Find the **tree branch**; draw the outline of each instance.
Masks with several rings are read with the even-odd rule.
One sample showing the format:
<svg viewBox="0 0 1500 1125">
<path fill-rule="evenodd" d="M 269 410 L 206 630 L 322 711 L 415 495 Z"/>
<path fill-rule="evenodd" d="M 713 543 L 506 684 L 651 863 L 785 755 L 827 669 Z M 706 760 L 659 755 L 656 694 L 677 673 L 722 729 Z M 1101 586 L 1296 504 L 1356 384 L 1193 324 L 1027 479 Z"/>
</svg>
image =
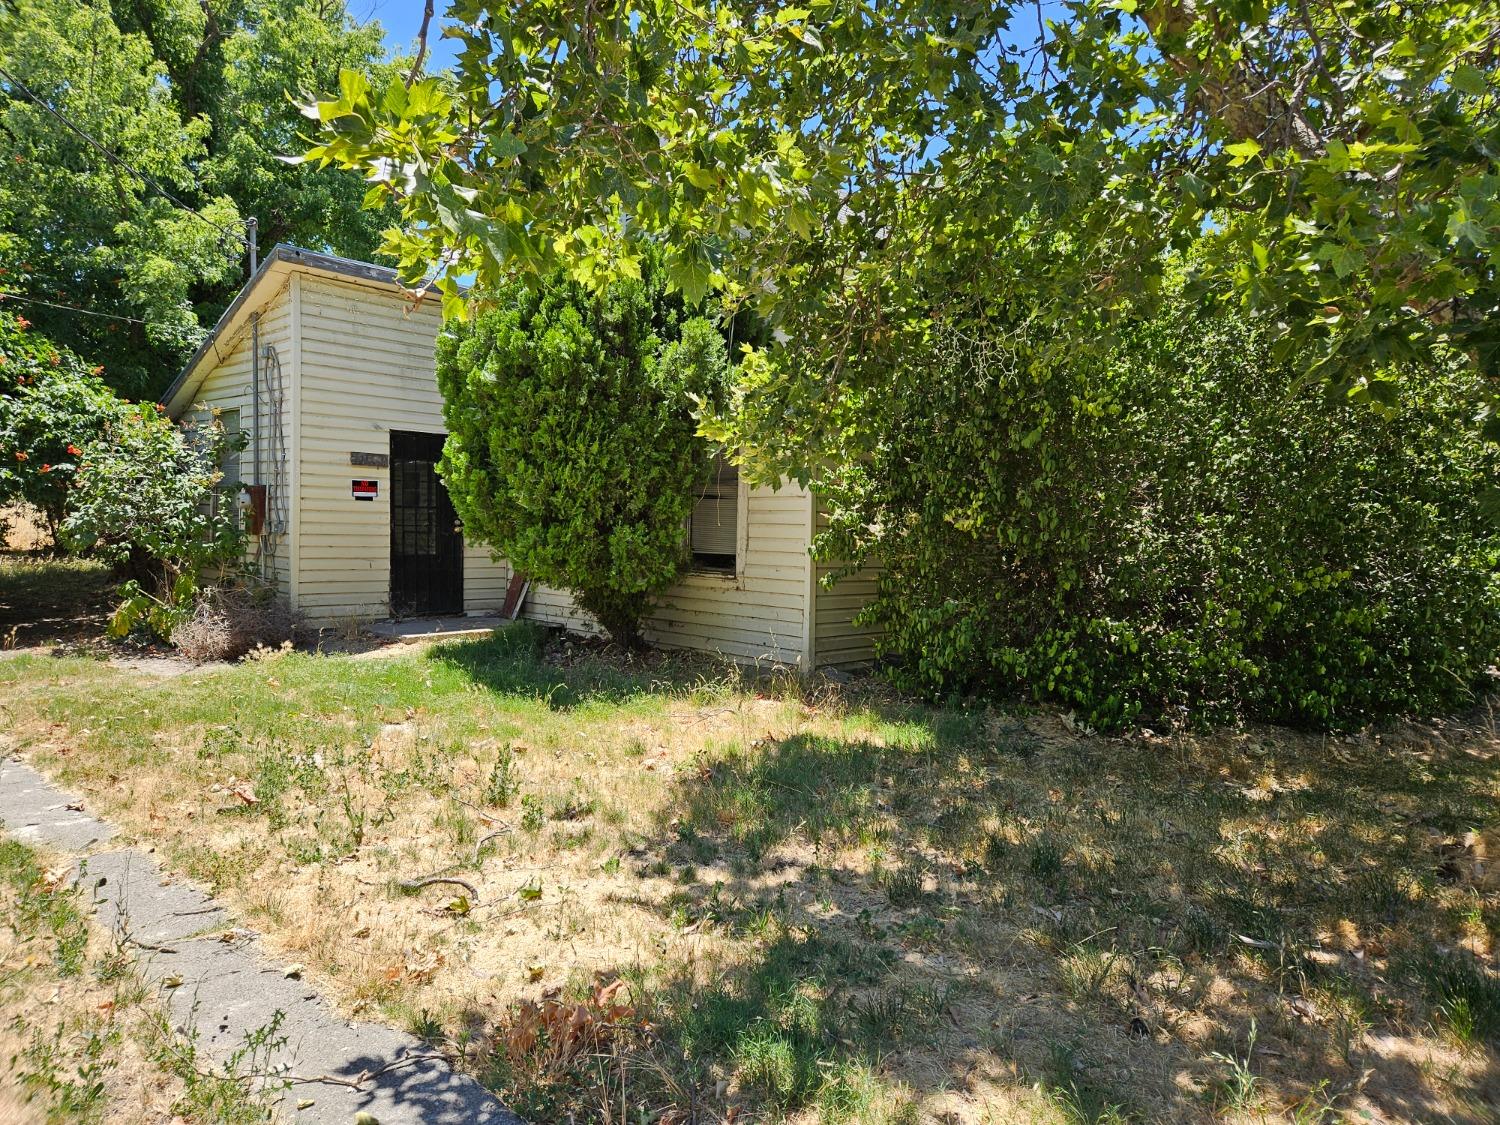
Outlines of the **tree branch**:
<svg viewBox="0 0 1500 1125">
<path fill-rule="evenodd" d="M 420 75 L 428 50 L 427 40 L 430 22 L 433 14 L 434 0 L 425 0 L 423 15 L 418 35 L 418 51 L 415 59 L 406 81 L 406 85 L 410 87 Z"/>
</svg>

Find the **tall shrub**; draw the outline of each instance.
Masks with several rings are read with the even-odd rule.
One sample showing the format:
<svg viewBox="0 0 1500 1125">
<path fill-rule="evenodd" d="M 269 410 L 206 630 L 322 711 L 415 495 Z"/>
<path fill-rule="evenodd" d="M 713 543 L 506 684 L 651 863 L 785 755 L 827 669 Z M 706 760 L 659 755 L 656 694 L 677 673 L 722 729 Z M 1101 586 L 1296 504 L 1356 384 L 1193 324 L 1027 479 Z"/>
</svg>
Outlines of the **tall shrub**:
<svg viewBox="0 0 1500 1125">
<path fill-rule="evenodd" d="M 20 500 L 40 510 L 54 534 L 65 513 L 83 445 L 96 438 L 124 406 L 92 368 L 67 348 L 56 346 L 22 317 L 0 312 L 0 508 Z"/>
<path fill-rule="evenodd" d="M 209 569 L 234 562 L 244 553 L 245 533 L 233 504 L 216 500 L 215 490 L 237 484 L 223 481 L 220 468 L 227 441 L 244 441 L 241 435 L 228 435 L 216 421 L 178 427 L 156 407 L 140 406 L 124 408 L 99 437 L 82 447 L 76 486 L 59 536 L 70 549 L 100 556 L 128 575 L 121 606 L 112 623 L 112 632 L 122 635 L 142 623 L 165 639 L 191 615 L 200 577 Z"/>
<path fill-rule="evenodd" d="M 680 300 L 667 296 L 657 274 L 648 268 L 643 279 L 615 283 L 597 295 L 562 277 L 503 290 L 471 322 L 453 326 L 439 339 L 436 365 L 449 433 L 440 469 L 468 536 L 487 544 L 532 578 L 570 591 L 616 640 L 634 645 L 649 598 L 675 581 L 686 561 L 684 524 L 709 470 L 710 449 L 696 434 L 695 402 L 719 395 L 728 369 L 725 341 L 707 320 L 685 317 Z"/>
<path fill-rule="evenodd" d="M 828 484 L 834 526 L 820 547 L 833 555 L 882 560 L 886 577 L 866 619 L 885 629 L 884 649 L 902 680 L 932 692 L 979 691 L 1062 702 L 1099 727 L 1159 716 L 1203 723 L 1250 717 L 1326 728 L 1397 712 L 1448 707 L 1468 699 L 1500 651 L 1500 536 L 1483 508 L 1497 458 L 1464 421 L 1478 390 L 1460 365 L 1397 372 L 1403 409 L 1382 414 L 1351 406 L 1320 385 L 1296 391 L 1292 369 L 1273 362 L 1267 342 L 1234 318 L 1204 318 L 1180 304 L 1132 331 L 1109 363 L 1084 363 L 1014 335 L 1005 344 L 922 334 L 903 351 L 911 371 L 885 405 L 891 426 L 874 457 L 843 466 Z"/>
</svg>

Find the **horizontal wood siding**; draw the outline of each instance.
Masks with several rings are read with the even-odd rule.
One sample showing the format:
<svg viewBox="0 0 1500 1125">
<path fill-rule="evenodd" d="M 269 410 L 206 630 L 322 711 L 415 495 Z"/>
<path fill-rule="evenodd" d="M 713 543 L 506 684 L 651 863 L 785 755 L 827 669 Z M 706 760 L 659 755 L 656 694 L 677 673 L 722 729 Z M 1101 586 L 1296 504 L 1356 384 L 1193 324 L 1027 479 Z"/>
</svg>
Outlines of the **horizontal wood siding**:
<svg viewBox="0 0 1500 1125">
<path fill-rule="evenodd" d="M 882 567 L 868 567 L 840 579 L 830 588 L 825 588 L 824 579 L 839 568 L 835 563 L 820 561 L 817 565 L 817 585 L 815 595 L 815 656 L 818 667 L 835 667 L 865 664 L 873 660 L 880 631 L 854 625 L 853 618 L 873 597 Z M 817 530 L 821 531 L 828 525 L 825 513 L 819 510 L 817 514 Z"/>
<path fill-rule="evenodd" d="M 802 661 L 808 560 L 806 535 L 808 495 L 790 484 L 778 491 L 758 487 L 747 492 L 745 555 L 740 578 L 691 572 L 658 599 L 644 626 L 645 637 L 656 646 L 721 654 L 742 663 L 798 664 Z M 582 633 L 598 633 L 597 624 L 562 591 L 533 586 L 524 616 Z"/>
<path fill-rule="evenodd" d="M 261 405 L 262 481 L 254 481 L 253 436 L 256 422 L 252 372 L 252 334 L 248 328 L 233 342 L 226 341 L 227 355 L 205 375 L 187 415 L 199 416 L 198 407 L 240 411 L 240 425 L 249 440 L 240 456 L 242 484 L 267 483 L 279 479 L 286 488 L 290 479 L 289 464 L 274 465 L 271 447 L 271 430 L 279 423 L 283 434 L 289 433 L 289 393 L 282 396 L 279 419 L 273 416 L 271 396 L 263 390 Z M 287 285 L 283 285 L 264 304 L 259 334 L 261 347 L 273 346 L 283 365 L 282 384 L 289 392 L 290 310 Z M 275 582 L 277 590 L 284 594 L 289 590 L 291 568 L 289 539 L 284 528 L 250 544 L 247 560 L 257 564 L 264 558 L 266 576 Z M 284 512 L 290 498 L 281 496 L 281 507 Z"/>
<path fill-rule="evenodd" d="M 351 452 L 389 454 L 391 429 L 435 433 L 445 432 L 441 398 L 435 381 L 433 352 L 442 317 L 434 300 L 412 309 L 399 293 L 307 274 L 301 283 L 301 438 L 299 608 L 313 625 L 351 618 L 382 618 L 389 614 L 390 570 L 390 469 L 350 465 Z M 506 564 L 493 561 L 486 547 L 464 544 L 464 608 L 469 612 L 499 608 L 509 576 Z M 375 502 L 354 501 L 350 491 L 353 479 L 376 479 L 381 492 Z"/>
<path fill-rule="evenodd" d="M 646 624 L 646 637 L 657 645 L 719 653 L 749 663 L 801 664 L 804 653 L 804 622 L 808 558 L 807 525 L 808 493 L 793 484 L 775 490 L 768 487 L 751 488 L 747 493 L 745 551 L 737 579 L 705 574 L 689 574 L 662 596 Z"/>
</svg>

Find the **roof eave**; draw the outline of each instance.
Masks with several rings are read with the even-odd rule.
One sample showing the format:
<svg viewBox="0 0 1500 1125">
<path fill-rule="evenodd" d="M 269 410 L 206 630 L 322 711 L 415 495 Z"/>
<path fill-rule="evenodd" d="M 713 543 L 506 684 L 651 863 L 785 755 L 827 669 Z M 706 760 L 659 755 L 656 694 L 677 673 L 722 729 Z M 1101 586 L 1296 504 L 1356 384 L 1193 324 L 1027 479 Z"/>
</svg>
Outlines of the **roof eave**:
<svg viewBox="0 0 1500 1125">
<path fill-rule="evenodd" d="M 395 269 L 305 249 L 283 242 L 275 246 L 259 264 L 255 273 L 241 289 L 158 402 L 174 416 L 187 406 L 186 401 L 173 410 L 173 403 L 191 383 L 201 365 L 245 308 L 252 303 L 256 291 L 264 280 L 283 266 L 339 276 L 364 282 L 390 286 L 399 290 L 403 289 Z"/>
</svg>

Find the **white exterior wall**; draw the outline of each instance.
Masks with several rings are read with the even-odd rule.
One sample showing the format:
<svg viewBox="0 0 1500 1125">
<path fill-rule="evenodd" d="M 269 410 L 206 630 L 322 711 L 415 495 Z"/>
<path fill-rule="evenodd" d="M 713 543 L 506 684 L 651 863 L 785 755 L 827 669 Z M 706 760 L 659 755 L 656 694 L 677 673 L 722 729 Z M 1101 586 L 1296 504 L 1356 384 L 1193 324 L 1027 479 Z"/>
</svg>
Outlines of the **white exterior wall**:
<svg viewBox="0 0 1500 1125">
<path fill-rule="evenodd" d="M 311 624 L 324 624 L 351 618 L 379 619 L 389 615 L 390 569 L 390 469 L 350 465 L 351 452 L 390 453 L 390 430 L 445 433 L 434 368 L 434 343 L 442 321 L 435 299 L 413 308 L 396 291 L 304 273 L 296 276 L 294 290 L 298 301 L 300 410 L 297 554 L 297 608 Z M 464 608 L 471 613 L 497 609 L 503 602 L 509 568 L 492 560 L 486 548 L 465 544 L 463 571 Z M 374 502 L 355 501 L 349 492 L 351 479 L 379 480 L 380 494 Z"/>
</svg>

